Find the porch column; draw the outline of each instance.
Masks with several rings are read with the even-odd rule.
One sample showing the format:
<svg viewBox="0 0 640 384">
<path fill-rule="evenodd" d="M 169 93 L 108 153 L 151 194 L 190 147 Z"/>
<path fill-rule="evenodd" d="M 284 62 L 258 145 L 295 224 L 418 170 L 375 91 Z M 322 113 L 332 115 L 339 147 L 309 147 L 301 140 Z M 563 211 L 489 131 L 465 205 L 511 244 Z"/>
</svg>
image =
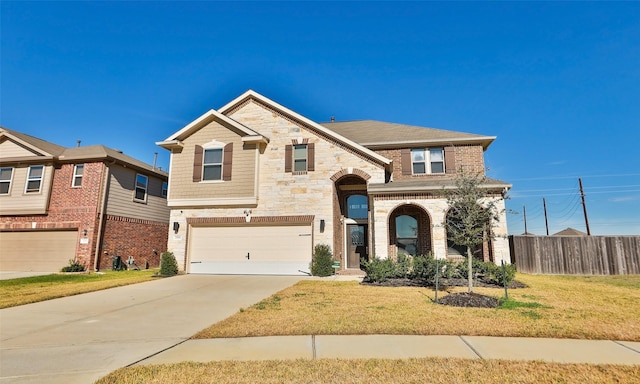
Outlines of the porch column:
<svg viewBox="0 0 640 384">
<path fill-rule="evenodd" d="M 445 259 L 447 256 L 447 251 L 446 228 L 444 224 L 445 215 L 445 211 L 441 207 L 437 207 L 439 208 L 429 210 L 432 220 L 432 231 L 433 247 L 434 257 L 440 259 Z"/>
</svg>

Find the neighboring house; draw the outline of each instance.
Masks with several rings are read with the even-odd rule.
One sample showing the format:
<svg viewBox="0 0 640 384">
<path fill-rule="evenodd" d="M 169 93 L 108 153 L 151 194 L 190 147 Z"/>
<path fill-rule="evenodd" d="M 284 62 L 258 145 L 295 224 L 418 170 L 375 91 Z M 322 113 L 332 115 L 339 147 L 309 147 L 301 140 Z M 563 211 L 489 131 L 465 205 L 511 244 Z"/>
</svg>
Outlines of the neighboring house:
<svg viewBox="0 0 640 384">
<path fill-rule="evenodd" d="M 117 255 L 126 260 L 131 256 L 139 267 L 158 266 L 160 253 L 166 249 L 169 214 L 166 199 L 168 174 L 164 172 L 113 149 L 100 145 L 66 148 L 10 129 L 0 128 L 0 271 L 57 271 L 69 264 L 69 260 L 76 260 L 93 270 L 112 268 L 112 257 Z"/>
<path fill-rule="evenodd" d="M 567 228 L 552 235 L 553 236 L 587 236 L 587 233 L 580 231 L 570 227 Z"/>
<path fill-rule="evenodd" d="M 495 138 L 486 136 L 372 121 L 335 122 L 319 124 L 253 91 L 248 91 L 218 110 L 211 110 L 158 144 L 171 151 L 168 203 L 171 209 L 171 227 L 167 248 L 175 253 L 181 267 L 190 273 L 269 274 L 297 274 L 308 272 L 314 245 L 322 243 L 331 245 L 336 260 L 341 262 L 340 273 L 360 273 L 361 259 L 396 257 L 400 252 L 415 255 L 431 253 L 440 258 L 459 257 L 459 252 L 448 245 L 444 220 L 448 208 L 444 190 L 455 187 L 455 176 L 461 170 L 484 173 L 483 153 Z M 497 239 L 486 242 L 478 257 L 498 263 L 510 260 L 506 216 L 503 212 L 493 229 Z M 504 208 L 503 195 L 511 186 L 498 180 L 487 180 L 487 199 L 495 199 L 499 208 Z"/>
</svg>

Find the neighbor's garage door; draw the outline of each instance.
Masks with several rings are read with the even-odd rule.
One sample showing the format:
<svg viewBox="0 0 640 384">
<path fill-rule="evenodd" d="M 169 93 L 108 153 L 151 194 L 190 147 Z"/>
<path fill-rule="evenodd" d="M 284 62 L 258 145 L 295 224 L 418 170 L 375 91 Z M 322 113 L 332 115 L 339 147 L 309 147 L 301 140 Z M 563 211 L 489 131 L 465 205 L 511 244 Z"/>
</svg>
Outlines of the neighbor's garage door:
<svg viewBox="0 0 640 384">
<path fill-rule="evenodd" d="M 308 272 L 312 251 L 311 225 L 306 225 L 223 227 L 191 227 L 190 232 L 190 243 L 189 247 L 190 265 L 189 273 L 218 274 L 261 274 L 284 275 L 300 275 L 303 271 Z"/>
<path fill-rule="evenodd" d="M 69 264 L 69 260 L 75 258 L 78 233 L 76 229 L 73 231 L 35 231 L 13 232 L 0 232 L 0 271 L 19 271 L 52 272 L 60 271 L 61 268 Z"/>
</svg>

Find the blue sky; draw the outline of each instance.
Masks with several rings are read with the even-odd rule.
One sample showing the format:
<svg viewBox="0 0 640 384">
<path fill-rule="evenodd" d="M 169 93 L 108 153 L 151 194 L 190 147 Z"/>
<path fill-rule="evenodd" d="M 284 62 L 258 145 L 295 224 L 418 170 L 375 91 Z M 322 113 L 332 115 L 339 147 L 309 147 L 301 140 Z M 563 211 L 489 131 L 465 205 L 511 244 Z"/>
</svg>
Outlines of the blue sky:
<svg viewBox="0 0 640 384">
<path fill-rule="evenodd" d="M 498 136 L 485 155 L 488 176 L 512 183 L 508 220 L 511 235 L 524 232 L 523 209 L 526 205 L 529 232 L 545 234 L 542 198 L 546 199 L 551 234 L 567 227 L 586 230 L 578 190 L 578 177 L 582 177 L 592 234 L 640 234 L 640 2 L 348 2 L 30 2 L 1 1 L 0 124 L 65 146 L 99 144 L 117 148 L 150 164 L 158 151 L 158 165 L 168 169 L 169 153 L 155 145 L 211 108 L 217 109 L 250 88 L 316 121 L 369 119 Z"/>
</svg>

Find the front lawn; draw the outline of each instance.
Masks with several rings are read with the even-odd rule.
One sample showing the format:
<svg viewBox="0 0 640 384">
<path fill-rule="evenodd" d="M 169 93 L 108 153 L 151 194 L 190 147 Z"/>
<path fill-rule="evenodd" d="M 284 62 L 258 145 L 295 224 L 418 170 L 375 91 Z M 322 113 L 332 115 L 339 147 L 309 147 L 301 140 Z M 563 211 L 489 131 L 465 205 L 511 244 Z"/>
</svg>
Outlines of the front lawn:
<svg viewBox="0 0 640 384">
<path fill-rule="evenodd" d="M 109 271 L 97 273 L 54 274 L 5 280 L 0 281 L 0 308 L 5 308 L 57 298 L 100 290 L 152 280 L 154 272 L 157 273 L 158 269 L 150 270 Z"/>
<path fill-rule="evenodd" d="M 509 302 L 498 308 L 462 308 L 433 304 L 434 292 L 432 288 L 410 287 L 386 287 L 366 286 L 353 282 L 303 281 L 272 296 L 198 333 L 194 338 L 210 338 L 282 335 L 392 334 L 439 335 L 469 335 L 598 339 L 640 341 L 640 275 L 605 277 L 572 277 L 517 274 L 517 279 L 529 287 L 509 290 Z M 475 292 L 500 298 L 505 293 L 501 288 L 474 288 Z M 449 292 L 462 292 L 466 289 L 454 287 Z M 439 292 L 440 298 L 448 292 Z"/>
</svg>

